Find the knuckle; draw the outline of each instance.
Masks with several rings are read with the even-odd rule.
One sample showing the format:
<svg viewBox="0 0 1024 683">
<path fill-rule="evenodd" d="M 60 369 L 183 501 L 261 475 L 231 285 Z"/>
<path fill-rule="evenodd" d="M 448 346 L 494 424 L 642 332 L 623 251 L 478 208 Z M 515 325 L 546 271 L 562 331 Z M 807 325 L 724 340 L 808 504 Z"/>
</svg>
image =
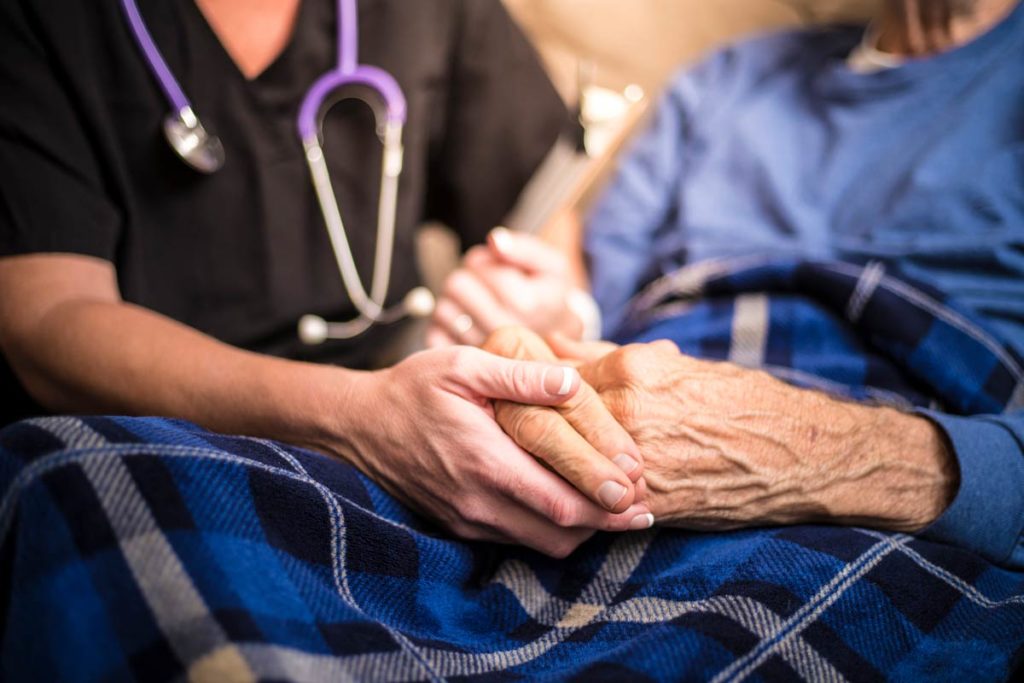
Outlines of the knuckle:
<svg viewBox="0 0 1024 683">
<path fill-rule="evenodd" d="M 458 269 L 452 273 L 445 279 L 442 291 L 444 297 L 451 299 L 457 298 L 463 292 L 467 286 L 470 278 L 468 272 L 462 269 Z"/>
<path fill-rule="evenodd" d="M 568 528 L 576 526 L 578 520 L 575 507 L 567 498 L 558 496 L 551 499 L 547 502 L 546 513 L 549 520 L 557 526 L 563 528 Z"/>
<path fill-rule="evenodd" d="M 579 540 L 564 535 L 547 543 L 543 552 L 553 558 L 561 560 L 565 559 L 571 555 L 580 545 Z"/>
<path fill-rule="evenodd" d="M 548 444 L 550 440 L 551 426 L 544 409 L 536 406 L 514 405 L 510 410 L 502 411 L 508 415 L 506 420 L 510 433 L 517 442 L 533 449 L 538 449 Z"/>
<path fill-rule="evenodd" d="M 673 341 L 663 339 L 654 342 L 650 345 L 652 350 L 661 354 L 667 354 L 678 355 L 679 351 L 678 347 Z"/>
<path fill-rule="evenodd" d="M 487 248 L 481 245 L 477 245 L 468 250 L 465 256 L 465 261 L 466 265 L 471 267 L 476 266 L 482 266 L 490 261 L 489 252 Z"/>
<path fill-rule="evenodd" d="M 481 501 L 471 498 L 463 503 L 460 507 L 459 513 L 461 518 L 457 523 L 470 527 L 477 527 L 489 524 L 490 514 L 487 506 Z"/>
<path fill-rule="evenodd" d="M 519 357 L 522 346 L 522 342 L 520 336 L 514 327 L 499 327 L 490 334 L 484 346 L 485 350 L 495 354 L 511 358 Z"/>
<path fill-rule="evenodd" d="M 509 385 L 517 396 L 527 397 L 535 393 L 534 388 L 533 375 L 530 367 L 523 363 L 516 363 L 511 365 L 507 371 Z"/>
</svg>

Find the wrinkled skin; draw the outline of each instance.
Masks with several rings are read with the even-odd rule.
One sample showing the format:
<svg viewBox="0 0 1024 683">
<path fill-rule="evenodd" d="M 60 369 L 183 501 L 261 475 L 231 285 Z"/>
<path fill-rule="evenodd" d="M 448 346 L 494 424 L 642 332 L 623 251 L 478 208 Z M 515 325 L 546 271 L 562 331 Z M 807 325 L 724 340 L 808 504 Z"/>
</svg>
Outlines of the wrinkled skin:
<svg viewBox="0 0 1024 683">
<path fill-rule="evenodd" d="M 865 525 L 894 530 L 917 531 L 936 519 L 953 498 L 957 484 L 956 467 L 937 428 L 928 420 L 889 409 L 859 405 L 784 384 L 766 374 L 725 363 L 714 363 L 683 356 L 670 341 L 618 348 L 607 344 L 581 344 L 558 338 L 550 340 L 557 355 L 576 362 L 583 378 L 599 395 L 605 406 L 636 442 L 644 461 L 645 499 L 659 523 L 708 531 L 749 526 L 821 522 Z M 572 458 L 568 432 L 574 427 L 564 420 L 560 436 L 549 435 L 547 450 L 560 451 L 555 457 Z M 518 442 L 516 408 L 498 410 L 498 421 Z M 530 339 L 536 349 L 537 338 L 520 329 L 515 333 Z"/>
</svg>

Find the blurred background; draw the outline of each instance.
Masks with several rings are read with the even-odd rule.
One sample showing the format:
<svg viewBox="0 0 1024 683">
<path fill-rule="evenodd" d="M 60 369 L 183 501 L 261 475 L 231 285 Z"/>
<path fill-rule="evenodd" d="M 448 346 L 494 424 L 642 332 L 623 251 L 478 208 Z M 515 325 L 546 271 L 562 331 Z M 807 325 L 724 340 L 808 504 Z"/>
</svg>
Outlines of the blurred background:
<svg viewBox="0 0 1024 683">
<path fill-rule="evenodd" d="M 784 27 L 826 22 L 858 22 L 868 16 L 879 0 L 504 0 L 510 10 L 534 41 L 546 61 L 553 79 L 568 103 L 577 101 L 577 62 L 582 59 L 592 62 L 595 83 L 603 87 L 620 90 L 634 83 L 655 94 L 668 77 L 682 64 L 692 61 L 709 49 L 749 33 Z"/>
<path fill-rule="evenodd" d="M 617 155 L 643 120 L 648 105 L 657 98 L 670 76 L 708 51 L 751 34 L 784 28 L 826 23 L 864 23 L 881 0 L 503 0 L 537 47 L 560 94 L 581 119 L 583 138 L 562 140 L 521 198 L 505 224 L 514 229 L 535 232 L 550 224 L 552 217 L 567 209 L 584 214 L 614 168 Z M 420 267 L 426 282 L 435 293 L 441 291 L 445 277 L 458 265 L 460 248 L 456 235 L 439 224 L 424 225 L 417 242 Z M 547 235 L 554 242 L 562 237 Z"/>
</svg>

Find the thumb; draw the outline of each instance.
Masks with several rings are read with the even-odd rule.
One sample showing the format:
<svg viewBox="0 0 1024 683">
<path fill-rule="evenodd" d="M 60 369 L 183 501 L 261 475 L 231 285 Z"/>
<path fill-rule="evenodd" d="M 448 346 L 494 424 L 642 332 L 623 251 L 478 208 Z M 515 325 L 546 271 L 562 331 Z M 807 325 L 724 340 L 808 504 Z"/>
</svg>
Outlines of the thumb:
<svg viewBox="0 0 1024 683">
<path fill-rule="evenodd" d="M 540 239 L 531 235 L 514 232 L 502 226 L 491 231 L 488 238 L 488 244 L 491 252 L 499 261 L 527 272 L 540 272 L 558 274 L 564 273 L 566 269 L 565 258 L 559 251 Z"/>
<path fill-rule="evenodd" d="M 580 375 L 576 369 L 559 364 L 508 359 L 475 349 L 472 354 L 467 354 L 467 362 L 460 367 L 460 383 L 479 397 L 531 405 L 557 406 L 574 397 L 581 385 Z"/>
</svg>

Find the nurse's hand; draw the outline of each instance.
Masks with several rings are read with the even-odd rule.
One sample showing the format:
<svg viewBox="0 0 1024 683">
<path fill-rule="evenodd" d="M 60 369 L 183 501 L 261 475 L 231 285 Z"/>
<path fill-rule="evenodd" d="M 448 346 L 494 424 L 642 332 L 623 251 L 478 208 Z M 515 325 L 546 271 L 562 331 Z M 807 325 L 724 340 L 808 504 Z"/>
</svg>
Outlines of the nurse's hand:
<svg viewBox="0 0 1024 683">
<path fill-rule="evenodd" d="M 344 455 L 397 498 L 464 538 L 526 545 L 551 556 L 565 557 L 597 530 L 626 530 L 636 517 L 649 513 L 645 505 L 634 502 L 636 491 L 631 480 L 617 469 L 609 475 L 621 488 L 621 494 L 603 506 L 587 498 L 514 443 L 494 421 L 494 398 L 522 404 L 552 406 L 574 400 L 581 388 L 578 372 L 555 363 L 533 363 L 505 359 L 467 346 L 420 353 L 389 370 L 357 375 L 345 389 L 344 406 L 336 417 L 335 440 L 325 446 Z"/>
<path fill-rule="evenodd" d="M 584 325 L 568 306 L 571 288 L 568 263 L 563 253 L 536 237 L 497 227 L 490 235 L 486 246 L 477 246 L 467 252 L 462 266 L 447 279 L 427 335 L 427 345 L 432 348 L 441 348 L 457 344 L 480 346 L 493 331 L 506 326 L 522 326 L 543 334 L 558 332 L 571 338 L 580 338 Z"/>
</svg>

